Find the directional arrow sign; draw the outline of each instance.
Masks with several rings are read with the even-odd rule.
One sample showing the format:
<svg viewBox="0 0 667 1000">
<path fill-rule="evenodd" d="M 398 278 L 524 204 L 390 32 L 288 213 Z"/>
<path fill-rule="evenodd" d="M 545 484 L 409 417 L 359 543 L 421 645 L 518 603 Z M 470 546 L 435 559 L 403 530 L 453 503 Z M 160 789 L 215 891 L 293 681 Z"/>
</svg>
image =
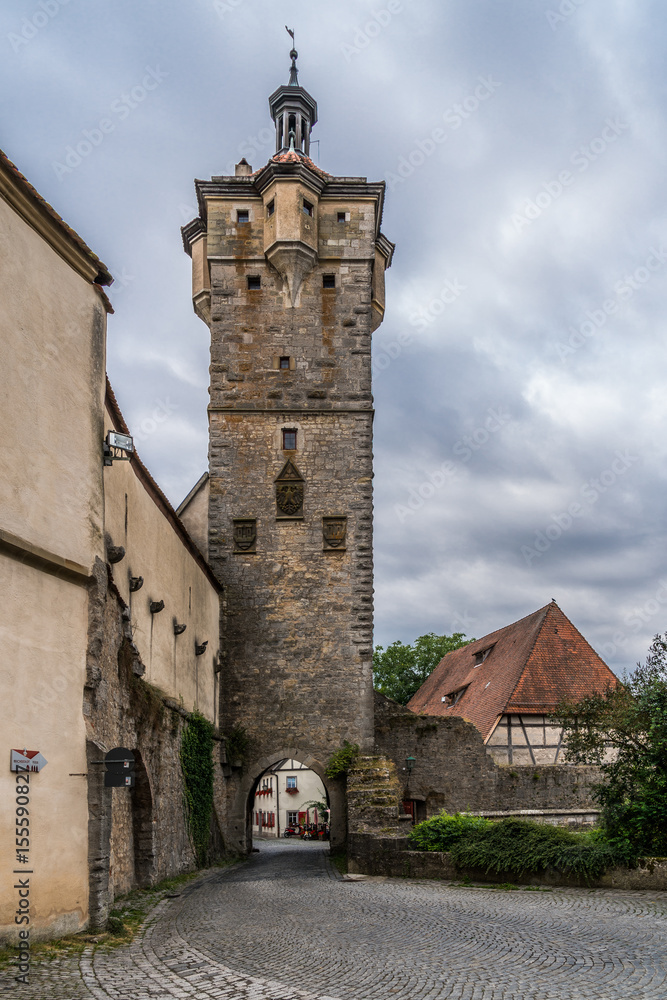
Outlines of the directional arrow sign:
<svg viewBox="0 0 667 1000">
<path fill-rule="evenodd" d="M 48 762 L 38 750 L 31 751 L 11 749 L 10 771 L 16 771 L 39 772 Z"/>
</svg>

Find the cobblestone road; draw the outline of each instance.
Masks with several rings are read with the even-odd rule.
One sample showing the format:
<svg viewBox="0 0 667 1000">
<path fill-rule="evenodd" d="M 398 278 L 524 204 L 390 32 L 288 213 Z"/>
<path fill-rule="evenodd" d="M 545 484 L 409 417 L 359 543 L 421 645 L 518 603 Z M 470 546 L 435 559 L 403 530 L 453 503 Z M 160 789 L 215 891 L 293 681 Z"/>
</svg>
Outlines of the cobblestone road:
<svg viewBox="0 0 667 1000">
<path fill-rule="evenodd" d="M 144 931 L 131 946 L 109 952 L 89 950 L 80 958 L 34 964 L 28 987 L 4 982 L 4 994 L 31 1000 L 210 1000 L 388 1000 L 634 1000 L 667 1000 L 667 894 L 596 890 L 504 891 L 392 879 L 345 883 L 333 871 L 320 844 L 261 842 L 261 850 L 246 863 L 209 874 L 186 887 L 178 898 L 163 900 L 152 913 Z"/>
</svg>

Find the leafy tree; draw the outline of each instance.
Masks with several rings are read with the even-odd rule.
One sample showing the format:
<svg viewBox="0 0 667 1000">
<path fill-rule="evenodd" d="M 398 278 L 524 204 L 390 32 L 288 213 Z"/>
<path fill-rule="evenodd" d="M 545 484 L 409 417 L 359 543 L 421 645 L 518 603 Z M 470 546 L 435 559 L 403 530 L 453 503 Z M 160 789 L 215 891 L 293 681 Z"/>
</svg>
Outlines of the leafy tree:
<svg viewBox="0 0 667 1000">
<path fill-rule="evenodd" d="M 562 703 L 554 715 L 563 726 L 568 762 L 599 765 L 604 779 L 594 790 L 601 807 L 603 831 L 610 841 L 630 845 L 636 852 L 646 855 L 667 855 L 667 633 L 655 636 L 644 664 L 639 664 L 624 682 L 608 686 L 604 693 L 593 694 L 576 703 Z"/>
<path fill-rule="evenodd" d="M 376 690 L 400 703 L 405 705 L 421 686 L 440 661 L 448 652 L 466 645 L 475 639 L 466 640 L 464 633 L 438 636 L 431 632 L 417 638 L 413 644 L 404 644 L 397 640 L 385 649 L 381 646 L 375 647 L 373 655 L 373 666 L 374 686 Z"/>
</svg>

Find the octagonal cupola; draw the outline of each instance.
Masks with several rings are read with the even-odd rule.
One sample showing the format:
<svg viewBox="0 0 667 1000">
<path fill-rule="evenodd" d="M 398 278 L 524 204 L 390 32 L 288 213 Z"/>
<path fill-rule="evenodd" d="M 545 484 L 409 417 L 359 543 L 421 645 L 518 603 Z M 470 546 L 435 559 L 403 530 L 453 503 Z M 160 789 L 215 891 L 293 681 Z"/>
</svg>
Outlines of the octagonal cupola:
<svg viewBox="0 0 667 1000">
<path fill-rule="evenodd" d="M 270 112 L 276 127 L 276 153 L 286 152 L 291 149 L 306 156 L 310 156 L 310 135 L 312 128 L 317 121 L 317 103 L 305 89 L 298 84 L 298 72 L 296 62 L 298 54 L 294 46 L 290 53 L 291 63 L 289 83 L 280 87 L 269 98 Z M 287 29 L 293 40 L 295 35 L 291 29 Z"/>
</svg>

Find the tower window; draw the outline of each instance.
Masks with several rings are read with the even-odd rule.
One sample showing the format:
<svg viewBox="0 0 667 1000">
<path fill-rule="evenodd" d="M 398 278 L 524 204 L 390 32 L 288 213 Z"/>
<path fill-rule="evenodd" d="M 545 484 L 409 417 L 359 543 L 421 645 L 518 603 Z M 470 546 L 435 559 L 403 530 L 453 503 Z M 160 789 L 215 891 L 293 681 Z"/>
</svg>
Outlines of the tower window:
<svg viewBox="0 0 667 1000">
<path fill-rule="evenodd" d="M 282 446 L 283 450 L 295 451 L 297 447 L 297 429 L 282 429 Z"/>
<path fill-rule="evenodd" d="M 261 277 L 258 275 L 251 275 L 247 277 L 247 284 L 248 290 L 259 290 L 261 287 Z"/>
<path fill-rule="evenodd" d="M 268 203 L 267 208 L 267 217 L 271 217 L 274 213 L 275 209 L 275 203 L 273 199 Z"/>
<path fill-rule="evenodd" d="M 303 213 L 311 217 L 313 216 L 313 205 L 305 199 L 303 201 Z"/>
<path fill-rule="evenodd" d="M 337 215 L 337 219 L 338 223 L 345 223 L 346 219 L 346 214 L 343 210 L 343 212 L 338 212 Z"/>
<path fill-rule="evenodd" d="M 237 210 L 237 224 L 245 224 L 249 223 L 249 210 Z"/>
<path fill-rule="evenodd" d="M 323 288 L 327 289 L 336 288 L 335 274 L 323 274 Z"/>
<path fill-rule="evenodd" d="M 279 369 L 284 370 L 290 370 L 290 356 L 281 356 L 279 359 Z"/>
</svg>

